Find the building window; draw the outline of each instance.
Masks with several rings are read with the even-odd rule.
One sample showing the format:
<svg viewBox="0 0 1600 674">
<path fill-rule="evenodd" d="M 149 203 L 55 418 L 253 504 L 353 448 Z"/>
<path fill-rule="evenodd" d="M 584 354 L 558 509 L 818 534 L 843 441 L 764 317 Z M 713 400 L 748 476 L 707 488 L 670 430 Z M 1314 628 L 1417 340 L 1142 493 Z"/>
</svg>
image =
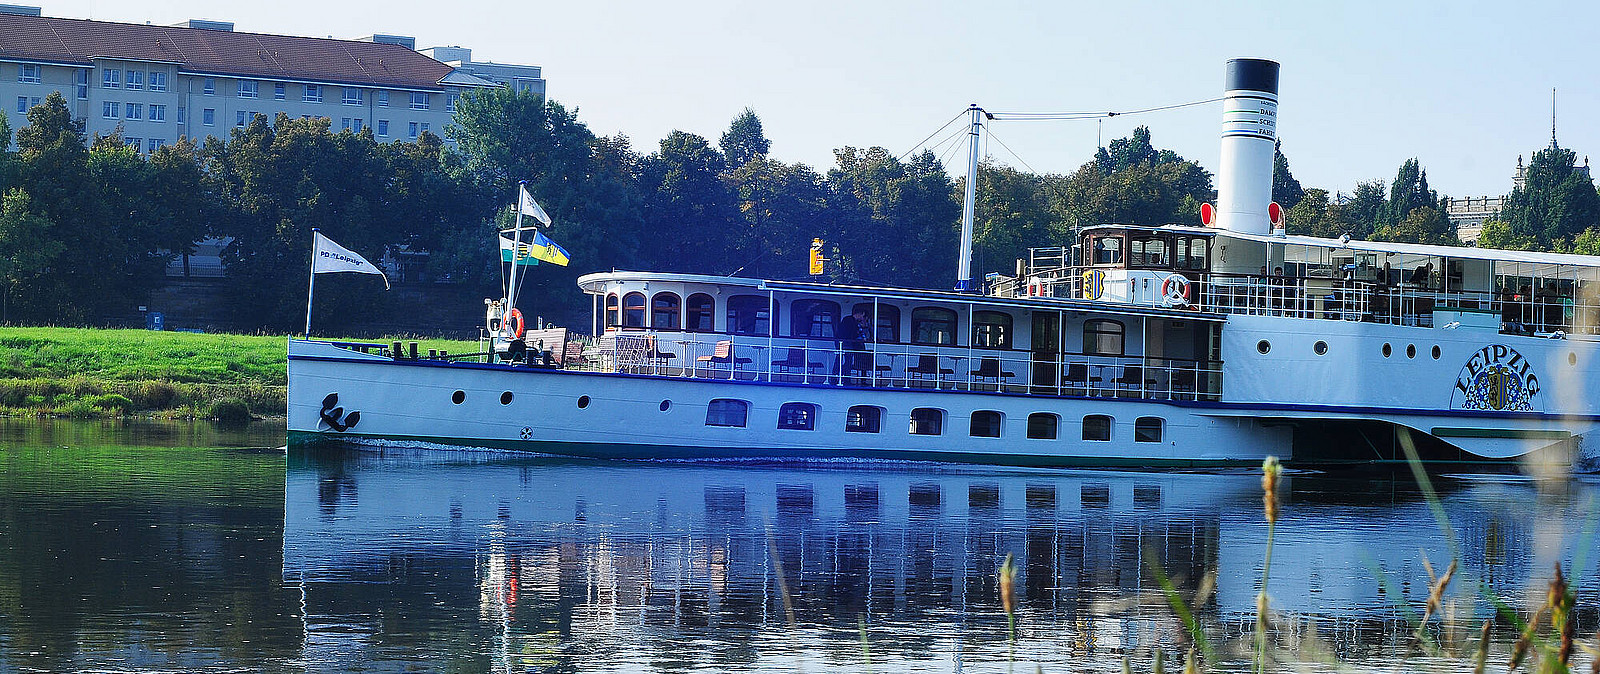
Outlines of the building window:
<svg viewBox="0 0 1600 674">
<path fill-rule="evenodd" d="M 1104 415 L 1088 415 L 1083 418 L 1082 439 L 1092 441 L 1109 441 L 1111 437 L 1112 417 Z"/>
<path fill-rule="evenodd" d="M 875 328 L 875 341 L 882 343 L 897 343 L 899 339 L 899 320 L 900 312 L 898 307 L 891 305 L 862 303 L 854 305 L 852 313 L 865 311 Z"/>
<path fill-rule="evenodd" d="M 625 295 L 623 299 L 623 328 L 645 328 L 645 299 L 643 293 L 633 292 Z"/>
<path fill-rule="evenodd" d="M 237 90 L 237 96 L 240 98 L 254 99 L 259 97 L 259 82 L 251 80 L 239 80 Z"/>
<path fill-rule="evenodd" d="M 249 113 L 246 111 L 236 111 L 236 126 L 242 127 L 246 125 L 249 119 Z"/>
<path fill-rule="evenodd" d="M 680 299 L 677 294 L 669 292 L 662 292 L 654 295 L 652 299 L 650 320 L 651 328 L 659 330 L 675 330 L 679 329 Z"/>
<path fill-rule="evenodd" d="M 1003 312 L 993 311 L 978 311 L 973 313 L 973 328 L 972 345 L 981 348 L 1010 349 L 1012 344 L 1012 332 L 1013 320 L 1011 316 Z"/>
<path fill-rule="evenodd" d="M 1139 417 L 1135 424 L 1135 442 L 1158 443 L 1163 442 L 1164 421 L 1161 417 Z"/>
<path fill-rule="evenodd" d="M 319 103 L 323 101 L 322 85 L 313 84 L 305 84 L 302 98 L 303 102 L 310 102 Z"/>
<path fill-rule="evenodd" d="M 1048 439 L 1052 440 L 1057 438 L 1060 417 L 1054 413 L 1031 413 L 1028 418 L 1027 431 L 1027 439 Z"/>
<path fill-rule="evenodd" d="M 126 137 L 124 140 L 125 145 L 136 152 L 140 150 L 143 139 L 138 137 Z"/>
<path fill-rule="evenodd" d="M 840 319 L 840 304 L 825 300 L 796 300 L 790 306 L 791 328 L 791 336 L 829 338 L 835 337 L 835 325 Z"/>
<path fill-rule="evenodd" d="M 118 118 L 120 113 L 121 104 L 117 102 L 105 101 L 102 106 L 102 114 L 103 118 L 112 119 Z"/>
<path fill-rule="evenodd" d="M 969 436 L 980 437 L 997 438 L 1001 437 L 1003 415 L 997 411 L 974 411 L 971 416 Z"/>
<path fill-rule="evenodd" d="M 80 69 L 74 72 L 74 80 L 76 92 L 76 97 L 81 100 L 88 98 L 89 71 Z"/>
<path fill-rule="evenodd" d="M 186 106 L 180 106 L 176 108 L 176 123 L 182 124 L 186 122 Z"/>
<path fill-rule="evenodd" d="M 381 137 L 387 137 L 389 134 L 389 120 L 378 120 L 377 125 L 377 135 Z"/>
<path fill-rule="evenodd" d="M 145 71 L 129 70 L 127 74 L 126 88 L 130 90 L 144 90 Z"/>
<path fill-rule="evenodd" d="M 364 120 L 361 118 L 354 118 L 352 121 L 352 127 L 351 127 L 354 132 L 359 133 L 362 131 L 364 124 Z"/>
<path fill-rule="evenodd" d="M 286 100 L 286 83 L 274 83 L 274 100 Z"/>
<path fill-rule="evenodd" d="M 913 310 L 911 317 L 911 342 L 919 344 L 946 345 L 954 345 L 957 325 L 957 317 L 954 310 L 934 307 L 921 307 Z"/>
<path fill-rule="evenodd" d="M 429 132 L 430 128 L 430 123 L 423 122 L 425 123 L 421 123 L 421 132 L 425 133 Z"/>
<path fill-rule="evenodd" d="M 121 71 L 118 69 L 103 69 L 102 87 L 108 89 L 120 88 L 121 84 Z M 24 69 L 24 74 L 27 72 Z"/>
<path fill-rule="evenodd" d="M 418 135 L 418 122 L 410 122 L 408 127 L 409 131 L 409 137 L 413 140 L 417 139 Z"/>
<path fill-rule="evenodd" d="M 460 96 L 456 93 L 448 93 L 446 100 L 446 111 L 450 113 L 455 113 Z"/>
<path fill-rule="evenodd" d="M 881 424 L 883 409 L 878 407 L 865 405 L 851 406 L 847 411 L 845 428 L 846 432 L 873 433 L 879 433 L 881 429 Z"/>
<path fill-rule="evenodd" d="M 153 153 L 160 149 L 165 145 L 165 141 L 162 139 L 153 138 L 148 140 L 148 152 Z"/>
<path fill-rule="evenodd" d="M 341 119 L 341 129 L 346 131 L 350 130 L 351 126 L 351 118 L 346 117 Z"/>
<path fill-rule="evenodd" d="M 709 294 L 699 293 L 689 296 L 686 309 L 687 313 L 685 324 L 685 330 L 693 332 L 714 332 L 714 300 Z"/>
<path fill-rule="evenodd" d="M 789 430 L 814 430 L 818 406 L 808 403 L 791 402 L 783 404 L 780 408 L 777 428 Z"/>
<path fill-rule="evenodd" d="M 210 126 L 214 125 L 215 109 L 203 109 L 202 122 L 205 126 Z"/>
<path fill-rule="evenodd" d="M 28 97 L 24 96 L 18 96 L 16 110 L 19 113 L 26 113 L 28 109 Z"/>
<path fill-rule="evenodd" d="M 377 91 L 377 103 L 379 106 L 386 107 L 389 105 L 389 91 Z"/>
<path fill-rule="evenodd" d="M 714 399 L 708 404 L 706 426 L 745 427 L 747 418 L 749 403 L 741 400 L 727 399 Z"/>
<path fill-rule="evenodd" d="M 149 90 L 153 92 L 163 92 L 167 91 L 167 73 L 163 71 L 151 71 L 149 74 Z"/>
<path fill-rule="evenodd" d="M 1124 355 L 1124 325 L 1117 321 L 1106 319 L 1093 319 L 1085 321 L 1083 329 L 1083 350 L 1085 354 L 1102 355 Z"/>
<path fill-rule="evenodd" d="M 343 87 L 342 103 L 346 105 L 360 105 L 364 103 L 364 95 L 361 89 L 351 87 Z"/>
<path fill-rule="evenodd" d="M 916 408 L 911 411 L 909 433 L 920 435 L 942 435 L 942 423 L 944 414 L 943 410 L 932 408 Z"/>
<path fill-rule="evenodd" d="M 125 119 L 136 120 L 143 119 L 143 104 L 139 103 L 127 103 L 125 110 Z"/>
<path fill-rule="evenodd" d="M 429 94 L 420 92 L 414 92 L 410 94 L 410 109 L 417 110 L 428 110 L 430 107 L 430 98 Z"/>
<path fill-rule="evenodd" d="M 733 334 L 770 336 L 770 322 L 768 298 L 763 296 L 749 295 L 737 295 L 729 298 L 727 302 L 727 314 L 726 329 Z"/>
<path fill-rule="evenodd" d="M 216 89 L 216 85 L 215 78 L 208 77 L 203 79 L 203 94 L 208 96 L 215 95 Z"/>
<path fill-rule="evenodd" d="M 149 107 L 149 120 L 155 122 L 162 122 L 166 121 L 166 110 L 167 106 L 163 104 L 151 104 Z"/>
</svg>

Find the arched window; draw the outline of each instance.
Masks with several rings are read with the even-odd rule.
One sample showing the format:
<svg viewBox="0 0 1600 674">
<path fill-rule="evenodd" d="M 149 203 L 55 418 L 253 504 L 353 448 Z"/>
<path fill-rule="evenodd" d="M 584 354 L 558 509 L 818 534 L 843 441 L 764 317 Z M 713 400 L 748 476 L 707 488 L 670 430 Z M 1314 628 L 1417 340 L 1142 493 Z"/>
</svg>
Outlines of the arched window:
<svg viewBox="0 0 1600 674">
<path fill-rule="evenodd" d="M 982 348 L 1010 349 L 1012 345 L 1012 338 L 1013 318 L 1008 314 L 997 311 L 978 311 L 973 313 L 973 325 L 972 346 Z"/>
<path fill-rule="evenodd" d="M 792 430 L 814 430 L 818 406 L 809 403 L 791 402 L 782 405 L 779 411 L 777 428 Z"/>
<path fill-rule="evenodd" d="M 615 294 L 608 294 L 606 297 L 606 318 L 605 325 L 607 328 L 620 326 L 620 303 L 619 296 Z"/>
<path fill-rule="evenodd" d="M 973 437 L 980 437 L 997 438 L 1001 437 L 1003 416 L 999 411 L 974 411 L 971 416 L 969 435 Z"/>
<path fill-rule="evenodd" d="M 1057 439 L 1058 431 L 1060 417 L 1056 414 L 1039 412 L 1030 414 L 1028 418 L 1027 437 L 1031 439 Z"/>
<path fill-rule="evenodd" d="M 1111 440 L 1112 417 L 1104 415 L 1088 415 L 1083 418 L 1082 433 L 1083 440 L 1100 441 L 1107 441 Z"/>
<path fill-rule="evenodd" d="M 1135 442 L 1159 443 L 1163 441 L 1164 429 L 1164 419 L 1157 417 L 1139 417 L 1135 424 Z"/>
<path fill-rule="evenodd" d="M 767 297 L 755 295 L 737 295 L 729 298 L 727 302 L 727 329 L 731 334 L 768 336 L 770 332 L 770 324 L 769 301 Z"/>
<path fill-rule="evenodd" d="M 709 402 L 707 410 L 706 426 L 745 427 L 748 413 L 749 403 L 745 401 L 732 399 L 714 399 Z"/>
<path fill-rule="evenodd" d="M 1083 352 L 1087 354 L 1102 355 L 1124 355 L 1124 325 L 1117 321 L 1106 319 L 1092 319 L 1084 322 L 1083 333 Z"/>
<path fill-rule="evenodd" d="M 790 335 L 798 337 L 812 337 L 831 338 L 835 336 L 835 326 L 841 317 L 839 304 L 831 301 L 811 299 L 794 301 L 790 306 L 791 328 Z"/>
<path fill-rule="evenodd" d="M 626 294 L 623 298 L 623 307 L 622 311 L 623 327 L 628 328 L 645 328 L 645 312 L 646 304 L 644 294 L 637 292 Z"/>
<path fill-rule="evenodd" d="M 669 292 L 660 292 L 653 296 L 651 306 L 651 328 L 659 330 L 677 330 L 680 324 L 679 317 L 680 299 L 677 294 Z"/>
<path fill-rule="evenodd" d="M 910 418 L 910 433 L 922 435 L 942 435 L 942 423 L 944 414 L 943 410 L 932 408 L 916 408 L 911 411 Z"/>
<path fill-rule="evenodd" d="M 871 303 L 860 303 L 853 306 L 853 311 L 865 311 L 869 317 L 871 323 L 875 325 L 875 340 L 880 343 L 899 343 L 900 325 L 900 311 L 898 306 L 881 304 L 876 305 L 876 316 L 874 316 L 875 305 Z"/>
<path fill-rule="evenodd" d="M 935 307 L 920 307 L 913 310 L 911 316 L 911 342 L 918 344 L 943 345 L 956 345 L 957 314 L 954 310 Z"/>
<path fill-rule="evenodd" d="M 703 293 L 697 293 L 689 296 L 686 307 L 686 314 L 685 329 L 692 332 L 714 332 L 714 300 L 710 295 Z"/>
<path fill-rule="evenodd" d="M 851 407 L 847 410 L 845 431 L 850 432 L 873 433 L 880 433 L 883 409 L 875 406 L 860 405 Z"/>
</svg>

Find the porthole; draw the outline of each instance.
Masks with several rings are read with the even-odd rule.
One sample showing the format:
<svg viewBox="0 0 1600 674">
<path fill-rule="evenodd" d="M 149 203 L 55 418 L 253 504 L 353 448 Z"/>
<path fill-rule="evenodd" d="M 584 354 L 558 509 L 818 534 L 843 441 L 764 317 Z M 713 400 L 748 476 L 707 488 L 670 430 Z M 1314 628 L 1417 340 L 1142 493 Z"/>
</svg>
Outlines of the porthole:
<svg viewBox="0 0 1600 674">
<path fill-rule="evenodd" d="M 452 395 L 451 399 L 454 404 L 461 404 L 464 402 L 466 395 L 464 391 L 460 390 L 456 390 Z"/>
<path fill-rule="evenodd" d="M 577 405 L 579 409 L 584 409 L 588 407 L 591 401 L 590 397 L 586 395 L 579 397 L 577 401 Z"/>
<path fill-rule="evenodd" d="M 1440 346 L 1434 345 L 1431 350 L 1431 355 L 1434 360 L 1439 360 L 1442 354 Z"/>
<path fill-rule="evenodd" d="M 1327 342 L 1318 340 L 1314 345 L 1314 352 L 1319 356 L 1327 354 L 1328 347 Z"/>
<path fill-rule="evenodd" d="M 1270 351 L 1271 347 L 1270 343 L 1266 340 L 1260 340 L 1257 345 L 1257 349 L 1260 354 L 1266 354 Z"/>
<path fill-rule="evenodd" d="M 1575 352 L 1569 352 L 1568 360 L 1569 364 L 1575 366 L 1577 362 L 1577 358 Z"/>
<path fill-rule="evenodd" d="M 1384 343 L 1381 350 L 1383 357 L 1387 358 L 1392 355 L 1392 346 L 1388 343 Z"/>
<path fill-rule="evenodd" d="M 503 405 L 508 405 L 512 402 L 513 398 L 513 393 L 509 391 L 504 391 L 500 397 L 500 403 Z"/>
<path fill-rule="evenodd" d="M 670 400 L 663 400 L 659 406 L 660 411 L 665 412 L 670 409 L 672 404 Z"/>
<path fill-rule="evenodd" d="M 1408 358 L 1415 358 L 1416 354 L 1416 348 L 1414 344 L 1407 344 L 1406 354 Z"/>
</svg>

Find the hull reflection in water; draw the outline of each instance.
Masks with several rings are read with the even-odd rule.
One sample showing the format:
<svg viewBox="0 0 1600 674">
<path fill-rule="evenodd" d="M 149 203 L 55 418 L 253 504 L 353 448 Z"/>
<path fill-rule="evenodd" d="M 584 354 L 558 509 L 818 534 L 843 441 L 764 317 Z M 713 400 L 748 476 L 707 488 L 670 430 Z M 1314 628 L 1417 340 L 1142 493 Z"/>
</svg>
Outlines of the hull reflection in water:
<svg viewBox="0 0 1600 674">
<path fill-rule="evenodd" d="M 436 450 L 332 450 L 291 450 L 285 500 L 284 577 L 305 589 L 307 661 L 335 668 L 397 657 L 384 644 L 428 642 L 427 649 L 478 653 L 489 669 L 514 671 L 555 666 L 590 670 L 667 671 L 692 668 L 860 670 L 869 652 L 874 667 L 955 670 L 1011 658 L 995 577 L 1007 553 L 1016 556 L 1020 632 L 1014 658 L 1050 671 L 1116 668 L 1115 652 L 1179 646 L 1181 627 L 1162 597 L 1152 569 L 1160 566 L 1190 598 L 1215 574 L 1217 591 L 1199 613 L 1213 639 L 1234 637 L 1249 626 L 1265 540 L 1258 475 L 1249 471 L 1203 474 L 1036 471 L 911 464 L 804 466 L 603 463 Z M 1396 593 L 1416 607 L 1427 592 L 1420 549 L 1443 567 L 1450 545 L 1406 476 L 1338 479 L 1304 475 L 1287 481 L 1288 502 L 1278 533 L 1272 594 L 1291 631 L 1315 621 L 1343 658 L 1393 658 L 1392 636 L 1409 631 L 1392 603 Z M 1517 606 L 1556 555 L 1570 560 L 1573 519 L 1542 526 L 1508 505 L 1533 497 L 1530 484 L 1440 479 L 1464 557 L 1458 615 L 1484 614 L 1467 583 L 1482 579 Z M 1578 611 L 1593 622 L 1595 596 L 1584 594 Z M 1382 568 L 1389 590 L 1368 568 Z"/>
</svg>

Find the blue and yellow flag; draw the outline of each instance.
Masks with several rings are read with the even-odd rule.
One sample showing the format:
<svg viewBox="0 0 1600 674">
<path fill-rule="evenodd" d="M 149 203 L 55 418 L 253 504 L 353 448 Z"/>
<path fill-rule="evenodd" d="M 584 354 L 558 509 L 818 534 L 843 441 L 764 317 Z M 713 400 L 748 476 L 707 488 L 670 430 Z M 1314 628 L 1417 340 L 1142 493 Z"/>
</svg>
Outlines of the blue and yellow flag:
<svg viewBox="0 0 1600 674">
<path fill-rule="evenodd" d="M 539 260 L 562 266 L 567 266 L 570 260 L 570 253 L 550 239 L 541 232 L 535 232 L 533 239 L 530 243 L 530 254 Z"/>
<path fill-rule="evenodd" d="M 501 258 L 502 263 L 510 263 L 514 258 L 519 266 L 537 266 L 539 260 L 534 256 L 534 251 L 526 241 L 516 245 L 511 239 L 501 236 L 499 239 Z M 516 254 L 513 256 L 513 248 L 515 244 L 517 248 Z"/>
</svg>

